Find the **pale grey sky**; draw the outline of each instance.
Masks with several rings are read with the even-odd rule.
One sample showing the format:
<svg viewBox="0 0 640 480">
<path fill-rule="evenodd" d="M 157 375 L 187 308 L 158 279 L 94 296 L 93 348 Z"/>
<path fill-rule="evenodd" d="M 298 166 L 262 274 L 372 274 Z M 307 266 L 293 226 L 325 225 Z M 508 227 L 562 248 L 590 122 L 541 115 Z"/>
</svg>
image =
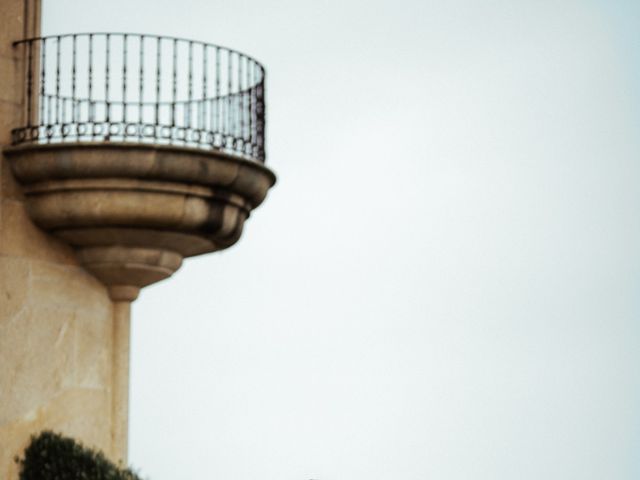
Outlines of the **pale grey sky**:
<svg viewBox="0 0 640 480">
<path fill-rule="evenodd" d="M 257 1 L 44 0 L 44 33 L 120 31 L 175 35 L 231 46 L 262 60 L 267 69 L 268 163 L 280 177 L 277 185 L 248 222 L 243 239 L 229 251 L 187 261 L 174 278 L 145 290 L 134 306 L 130 461 L 152 480 L 311 480 L 540 480 L 632 480 L 640 477 L 640 87 L 640 3 L 630 1 L 542 0 Z"/>
</svg>

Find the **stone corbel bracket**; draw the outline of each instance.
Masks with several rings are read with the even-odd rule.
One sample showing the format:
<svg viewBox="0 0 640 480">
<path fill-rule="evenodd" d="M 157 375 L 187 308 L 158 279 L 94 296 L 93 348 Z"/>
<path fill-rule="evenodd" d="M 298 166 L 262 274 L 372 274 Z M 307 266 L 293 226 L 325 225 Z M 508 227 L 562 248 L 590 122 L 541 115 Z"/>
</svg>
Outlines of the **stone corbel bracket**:
<svg viewBox="0 0 640 480">
<path fill-rule="evenodd" d="M 23 186 L 29 212 L 34 223 L 74 247 L 82 264 L 108 287 L 111 298 L 115 301 L 131 301 L 137 298 L 140 288 L 169 277 L 180 267 L 183 258 L 224 249 L 232 245 L 240 238 L 244 223 L 252 210 L 261 204 L 276 178 L 273 172 L 259 163 L 218 152 L 192 148 L 163 145 L 119 143 L 60 143 L 17 146 L 3 150 L 11 163 L 13 173 Z"/>
</svg>

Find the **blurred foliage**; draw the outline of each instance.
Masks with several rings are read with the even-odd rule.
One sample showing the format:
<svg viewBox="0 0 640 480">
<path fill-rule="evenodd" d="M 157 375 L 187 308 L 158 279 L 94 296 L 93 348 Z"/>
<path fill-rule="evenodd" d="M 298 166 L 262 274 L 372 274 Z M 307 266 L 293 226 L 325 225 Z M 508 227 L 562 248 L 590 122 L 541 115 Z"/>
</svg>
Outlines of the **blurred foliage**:
<svg viewBox="0 0 640 480">
<path fill-rule="evenodd" d="M 45 431 L 32 437 L 29 446 L 25 449 L 24 458 L 15 460 L 20 464 L 20 471 L 19 480 L 141 480 L 139 476 L 131 470 L 119 467 L 105 457 L 103 453 L 94 451 L 86 447 L 72 439 L 50 431 Z"/>
</svg>

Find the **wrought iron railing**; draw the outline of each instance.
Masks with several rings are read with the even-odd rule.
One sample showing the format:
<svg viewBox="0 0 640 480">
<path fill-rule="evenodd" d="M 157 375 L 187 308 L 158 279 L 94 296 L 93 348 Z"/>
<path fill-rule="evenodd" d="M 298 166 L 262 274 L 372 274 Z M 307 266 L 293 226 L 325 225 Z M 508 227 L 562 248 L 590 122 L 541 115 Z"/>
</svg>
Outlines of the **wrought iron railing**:
<svg viewBox="0 0 640 480">
<path fill-rule="evenodd" d="M 100 142 L 113 141 L 177 145 L 216 150 L 263 162 L 265 158 L 265 70 L 256 60 L 235 50 L 191 40 L 153 35 L 117 33 L 79 33 L 26 39 L 14 43 L 15 48 L 21 48 L 25 57 L 25 112 L 23 125 L 12 130 L 12 144 L 72 142 Z"/>
</svg>

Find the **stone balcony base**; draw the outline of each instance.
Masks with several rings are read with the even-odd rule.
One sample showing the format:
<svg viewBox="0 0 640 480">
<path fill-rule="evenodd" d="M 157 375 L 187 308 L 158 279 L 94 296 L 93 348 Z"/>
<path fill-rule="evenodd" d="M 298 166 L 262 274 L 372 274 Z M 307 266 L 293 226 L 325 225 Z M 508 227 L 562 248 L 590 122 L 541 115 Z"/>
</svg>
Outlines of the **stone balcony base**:
<svg viewBox="0 0 640 480">
<path fill-rule="evenodd" d="M 180 267 L 183 258 L 224 249 L 232 245 L 240 238 L 244 224 L 253 209 L 262 203 L 269 189 L 275 182 L 275 175 L 261 164 L 218 152 L 172 146 L 120 143 L 83 144 L 62 143 L 43 145 L 26 145 L 5 150 L 15 175 L 22 185 L 31 218 L 37 225 L 73 246 L 76 250 L 81 263 L 108 287 L 112 299 L 120 301 L 135 299 L 140 288 L 168 277 Z"/>
</svg>

